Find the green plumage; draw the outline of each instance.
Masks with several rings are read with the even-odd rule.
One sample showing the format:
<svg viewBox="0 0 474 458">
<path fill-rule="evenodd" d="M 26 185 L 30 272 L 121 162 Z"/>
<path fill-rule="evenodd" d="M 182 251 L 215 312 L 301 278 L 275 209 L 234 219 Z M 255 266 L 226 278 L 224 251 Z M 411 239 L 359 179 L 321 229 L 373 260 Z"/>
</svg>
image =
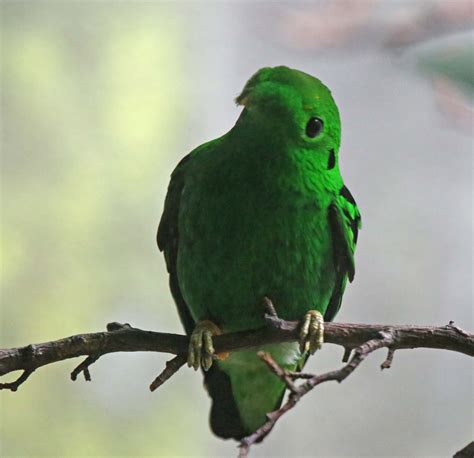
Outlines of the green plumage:
<svg viewBox="0 0 474 458">
<path fill-rule="evenodd" d="M 262 297 L 267 296 L 272 300 L 280 317 L 290 320 L 300 320 L 308 310 L 318 310 L 328 320 L 333 319 L 339 308 L 347 279 L 352 280 L 354 273 L 354 252 L 360 218 L 356 205 L 341 177 L 338 162 L 340 135 L 339 113 L 328 89 L 318 80 L 307 74 L 285 67 L 263 68 L 252 77 L 236 100 L 244 109 L 235 126 L 224 136 L 199 147 L 183 159 L 173 173 L 158 234 L 158 246 L 164 251 L 169 272 L 171 288 L 188 335 L 199 320 L 211 320 L 225 332 L 263 327 Z M 280 404 L 285 387 L 260 361 L 253 350 L 234 353 L 224 361 L 217 361 L 206 375 L 206 383 L 214 402 L 211 414 L 211 425 L 219 436 L 239 438 L 252 432 L 265 421 L 265 414 Z M 269 350 L 280 365 L 292 369 L 305 361 L 296 344 L 273 345 Z M 321 120 L 322 129 L 313 138 L 307 122 L 313 118 Z"/>
</svg>

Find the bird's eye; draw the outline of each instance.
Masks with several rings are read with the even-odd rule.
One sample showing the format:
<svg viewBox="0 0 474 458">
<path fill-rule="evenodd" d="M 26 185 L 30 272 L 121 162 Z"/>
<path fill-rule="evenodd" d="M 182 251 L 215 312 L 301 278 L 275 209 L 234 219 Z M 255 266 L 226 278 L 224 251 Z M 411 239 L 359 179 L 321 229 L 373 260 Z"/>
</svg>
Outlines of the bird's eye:
<svg viewBox="0 0 474 458">
<path fill-rule="evenodd" d="M 311 117 L 307 123 L 306 128 L 306 135 L 311 138 L 315 138 L 316 137 L 322 132 L 323 128 L 324 125 L 322 120 L 321 119 L 316 117 Z"/>
</svg>

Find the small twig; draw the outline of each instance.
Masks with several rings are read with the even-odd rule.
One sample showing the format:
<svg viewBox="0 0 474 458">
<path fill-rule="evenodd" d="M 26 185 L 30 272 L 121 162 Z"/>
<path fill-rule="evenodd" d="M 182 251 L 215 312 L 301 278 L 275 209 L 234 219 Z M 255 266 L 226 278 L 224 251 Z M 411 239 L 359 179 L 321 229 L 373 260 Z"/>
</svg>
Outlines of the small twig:
<svg viewBox="0 0 474 458">
<path fill-rule="evenodd" d="M 248 456 L 249 451 L 250 447 L 248 445 L 241 443 L 238 445 L 239 451 L 238 458 L 247 458 Z"/>
<path fill-rule="evenodd" d="M 76 381 L 78 375 L 82 372 L 86 381 L 91 381 L 91 376 L 90 374 L 89 367 L 99 359 L 101 355 L 97 354 L 98 355 L 93 355 L 89 356 L 82 362 L 71 372 L 70 377 L 72 381 Z"/>
<path fill-rule="evenodd" d="M 297 379 L 310 379 L 314 377 L 314 374 L 299 372 L 293 371 L 289 371 L 285 370 L 286 375 L 291 378 L 296 380 Z"/>
<path fill-rule="evenodd" d="M 82 372 L 86 381 L 91 381 L 91 377 L 89 367 L 94 363 L 100 358 L 101 354 L 93 354 L 95 355 L 90 355 L 82 362 L 71 372 L 70 377 L 72 381 L 76 381 L 78 375 Z M 114 332 L 129 329 L 127 330 L 134 329 L 127 323 L 123 324 L 118 322 L 112 322 L 107 324 L 106 328 L 108 332 Z"/>
<path fill-rule="evenodd" d="M 279 317 L 274 306 L 272 302 L 268 297 L 263 297 L 263 303 L 265 311 L 264 318 L 268 326 L 276 330 L 282 330 L 286 329 L 286 322 Z"/>
<path fill-rule="evenodd" d="M 263 299 L 263 303 L 265 310 L 266 314 L 270 316 L 270 317 L 279 318 L 277 314 L 276 310 L 272 302 L 269 298 L 265 296 Z"/>
<path fill-rule="evenodd" d="M 154 380 L 149 387 L 150 391 L 154 391 L 164 383 L 172 376 L 186 363 L 187 359 L 187 354 L 182 354 L 176 356 L 172 359 L 166 362 L 165 368 Z"/>
<path fill-rule="evenodd" d="M 348 362 L 352 352 L 353 348 L 348 347 L 344 347 L 344 352 L 342 360 L 344 363 Z"/>
<path fill-rule="evenodd" d="M 13 392 L 17 391 L 18 387 L 25 382 L 34 371 L 34 369 L 29 370 L 27 369 L 23 371 L 23 372 L 15 381 L 6 383 L 0 383 L 0 390 L 4 389 L 9 390 Z"/>
<path fill-rule="evenodd" d="M 288 398 L 285 404 L 284 404 L 278 409 L 274 411 L 267 414 L 267 422 L 265 423 L 252 434 L 242 439 L 240 445 L 240 449 L 245 451 L 247 457 L 251 446 L 262 441 L 270 432 L 278 420 L 280 418 L 287 412 L 293 408 L 299 400 L 300 396 L 294 393 L 291 393 Z"/>
<path fill-rule="evenodd" d="M 297 388 L 294 384 L 291 377 L 287 373 L 286 371 L 277 364 L 269 353 L 262 351 L 258 351 L 257 355 L 270 369 L 277 376 L 284 382 L 287 388 L 293 393 L 297 392 Z"/>
<path fill-rule="evenodd" d="M 350 361 L 340 369 L 332 371 L 319 375 L 300 374 L 293 372 L 291 376 L 273 360 L 268 353 L 260 352 L 258 355 L 279 378 L 284 382 L 291 392 L 286 402 L 278 409 L 266 415 L 268 420 L 258 429 L 252 434 L 242 439 L 239 457 L 242 456 L 242 449 L 248 454 L 251 446 L 263 440 L 270 432 L 276 423 L 283 415 L 294 407 L 299 402 L 301 398 L 318 385 L 325 382 L 332 381 L 342 382 L 346 378 L 356 369 L 369 354 L 378 349 L 384 347 L 388 347 L 393 341 L 393 334 L 387 331 L 379 333 L 378 337 L 370 340 L 361 345 L 354 350 L 354 354 Z M 297 386 L 292 382 L 288 384 L 289 379 L 298 377 L 307 379 L 307 381 Z"/>
<path fill-rule="evenodd" d="M 394 353 L 395 353 L 395 349 L 389 347 L 387 356 L 385 360 L 381 365 L 381 368 L 382 370 L 390 368 L 393 361 Z"/>
</svg>

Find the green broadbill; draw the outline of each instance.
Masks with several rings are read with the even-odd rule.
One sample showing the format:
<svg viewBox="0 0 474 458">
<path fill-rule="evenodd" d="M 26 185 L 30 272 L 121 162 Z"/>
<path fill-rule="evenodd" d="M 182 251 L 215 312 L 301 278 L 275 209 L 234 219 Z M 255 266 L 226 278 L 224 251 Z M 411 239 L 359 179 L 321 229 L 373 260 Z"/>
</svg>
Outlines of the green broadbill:
<svg viewBox="0 0 474 458">
<path fill-rule="evenodd" d="M 204 369 L 206 387 L 213 401 L 210 418 L 212 430 L 221 437 L 239 439 L 253 432 L 265 422 L 266 414 L 281 405 L 285 386 L 256 355 L 257 349 L 235 352 L 225 357 L 213 354 L 212 335 L 257 328 L 265 325 L 262 298 L 270 297 L 280 317 L 289 320 L 303 320 L 300 343 L 275 344 L 265 348 L 281 366 L 290 370 L 300 369 L 310 354 L 322 345 L 323 321 L 332 321 L 339 309 L 347 280 L 352 281 L 354 274 L 354 253 L 361 217 L 353 197 L 343 182 L 339 168 L 340 122 L 339 112 L 328 88 L 317 79 L 302 72 L 282 66 L 273 68 L 263 68 L 250 78 L 236 102 L 244 108 L 234 127 L 223 136 L 200 146 L 182 159 L 172 174 L 157 237 L 159 247 L 164 253 L 170 277 L 170 286 L 183 324 L 190 339 L 188 365 Z"/>
</svg>

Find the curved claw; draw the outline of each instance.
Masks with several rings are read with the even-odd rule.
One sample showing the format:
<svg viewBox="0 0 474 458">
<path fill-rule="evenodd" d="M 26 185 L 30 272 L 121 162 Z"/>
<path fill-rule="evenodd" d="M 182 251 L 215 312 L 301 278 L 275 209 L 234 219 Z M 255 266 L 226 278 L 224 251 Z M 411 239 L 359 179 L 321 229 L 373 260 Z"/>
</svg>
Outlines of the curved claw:
<svg viewBox="0 0 474 458">
<path fill-rule="evenodd" d="M 188 350 L 188 356 L 187 363 L 188 367 L 192 367 L 197 371 L 201 366 L 206 372 L 212 365 L 215 351 L 213 345 L 212 336 L 221 334 L 221 330 L 212 322 L 207 320 L 197 323 L 197 324 L 191 335 Z"/>
<path fill-rule="evenodd" d="M 305 315 L 303 323 L 300 332 L 300 352 L 310 352 L 310 354 L 314 354 L 316 350 L 321 349 L 324 339 L 324 319 L 321 313 L 315 310 L 310 310 Z"/>
</svg>

